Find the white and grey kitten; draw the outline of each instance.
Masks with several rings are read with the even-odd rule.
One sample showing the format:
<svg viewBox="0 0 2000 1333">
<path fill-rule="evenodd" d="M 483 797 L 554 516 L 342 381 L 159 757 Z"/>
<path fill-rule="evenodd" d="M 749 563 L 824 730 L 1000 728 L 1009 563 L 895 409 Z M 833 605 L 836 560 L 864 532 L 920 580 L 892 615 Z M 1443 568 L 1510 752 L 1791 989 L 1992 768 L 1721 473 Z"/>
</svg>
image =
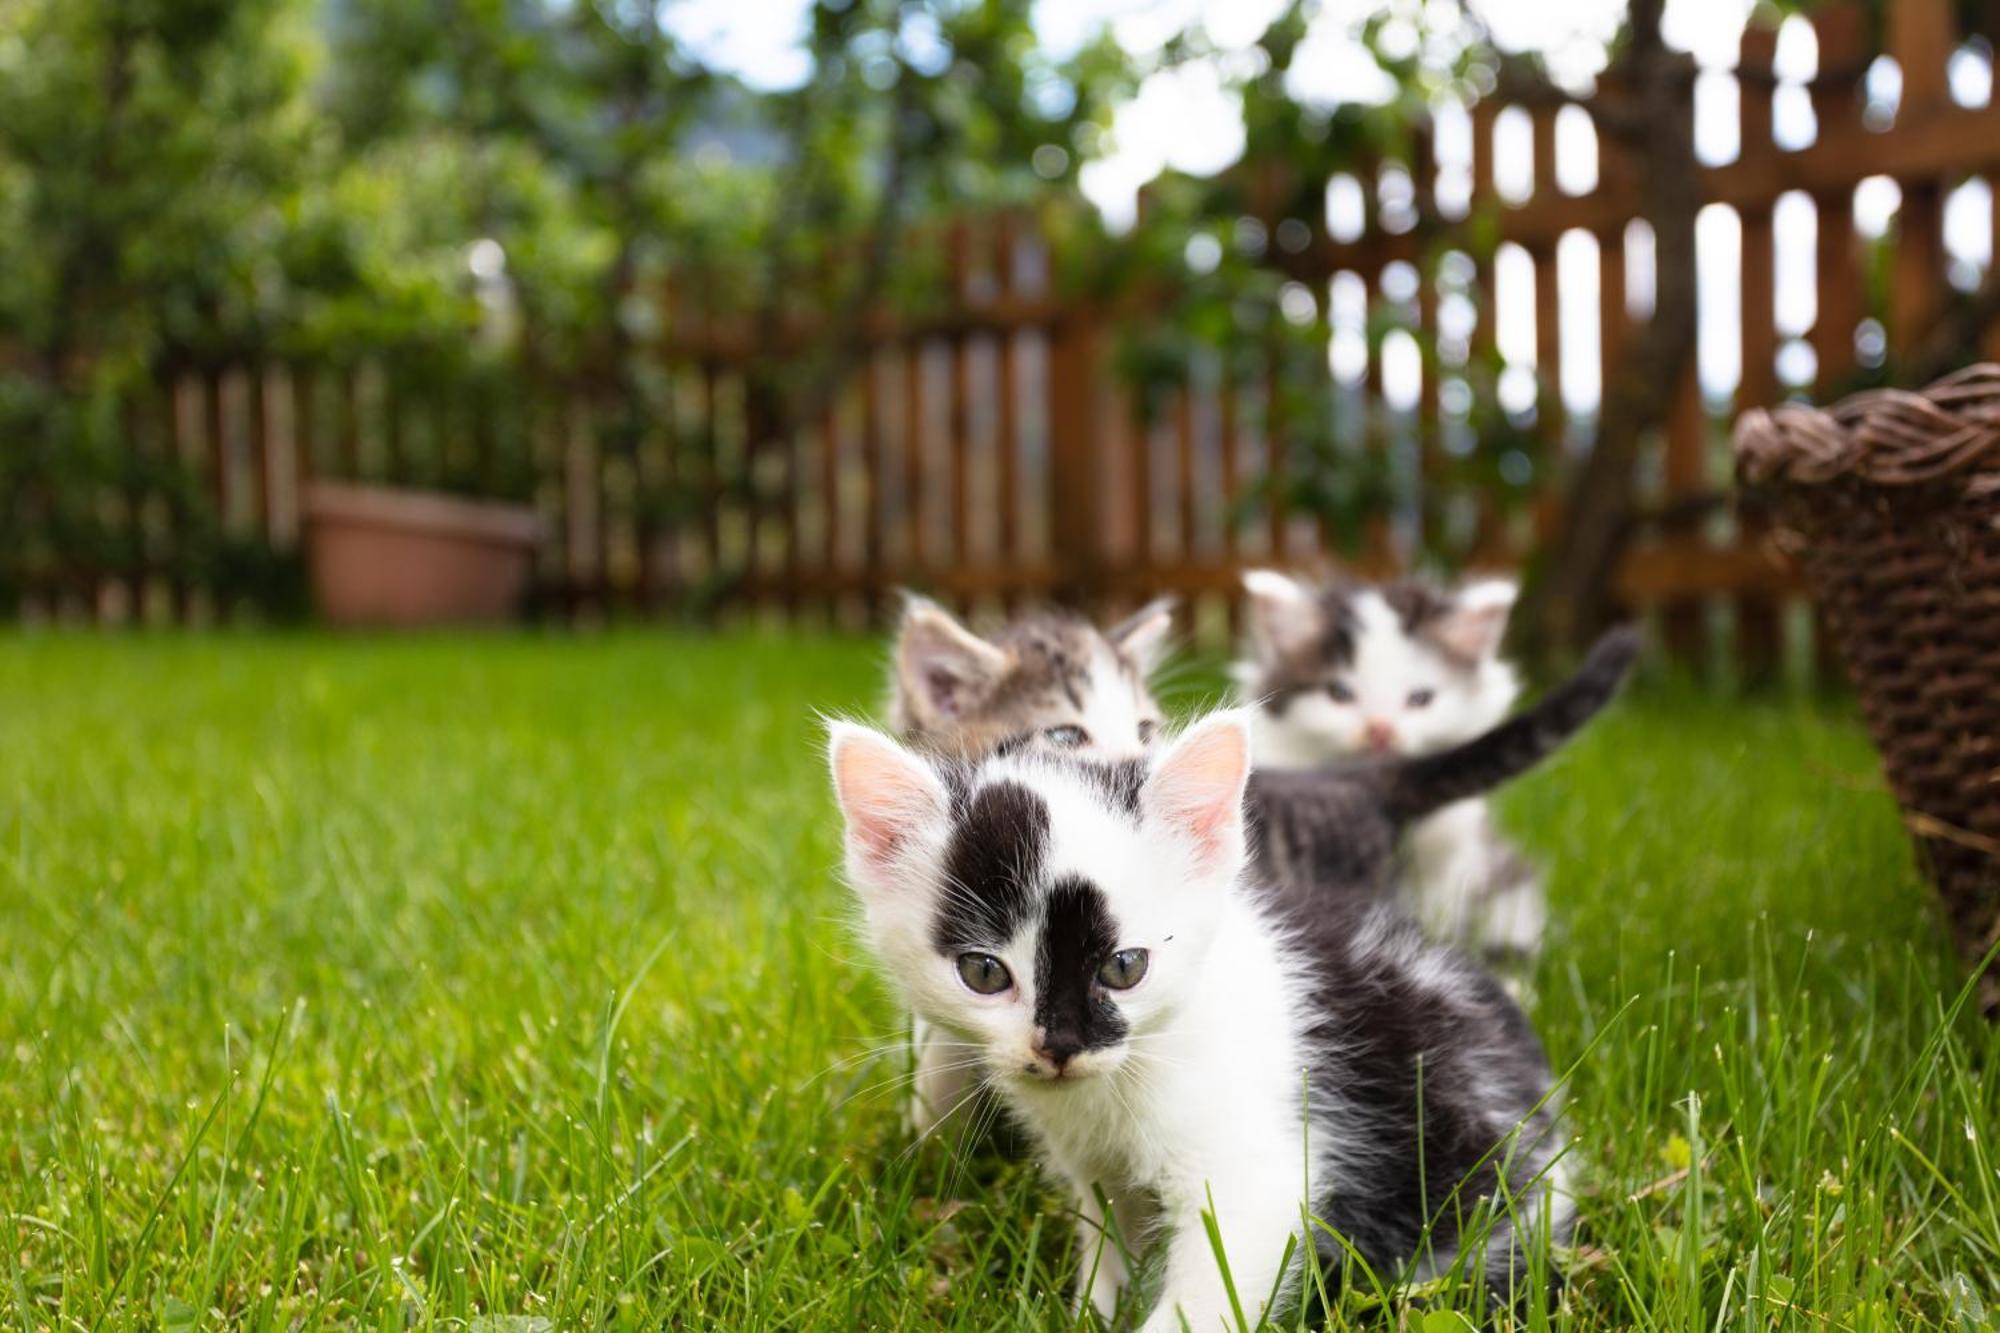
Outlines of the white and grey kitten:
<svg viewBox="0 0 2000 1333">
<path fill-rule="evenodd" d="M 1488 732 L 1504 718 L 1519 694 L 1519 679 L 1498 653 L 1517 590 L 1510 580 L 1485 578 L 1445 592 L 1413 579 L 1379 584 L 1340 580 L 1312 586 L 1271 570 L 1254 570 L 1243 576 L 1250 597 L 1249 650 L 1234 670 L 1242 702 L 1255 705 L 1253 732 L 1258 768 L 1317 768 L 1366 756 L 1434 754 Z M 1484 796 L 1456 802 L 1414 823 L 1404 836 L 1400 889 L 1427 930 L 1517 975 L 1531 970 L 1544 933 L 1547 912 L 1541 874 L 1498 832 Z"/>
<path fill-rule="evenodd" d="M 1070 1189 L 1079 1216 L 1078 1302 L 1110 1318 L 1131 1276 L 1121 1244 L 1165 1247 L 1162 1288 L 1141 1333 L 1215 1328 L 1229 1319 L 1233 1301 L 1206 1228 L 1212 1216 L 1235 1295 L 1254 1319 L 1271 1293 L 1291 1301 L 1302 1264 L 1284 1272 L 1288 1241 L 1316 1244 L 1337 1281 L 1351 1248 L 1380 1279 L 1437 1275 L 1461 1263 L 1504 1298 L 1519 1297 L 1529 1282 L 1528 1247 L 1568 1238 L 1571 1215 L 1546 1058 L 1525 1019 L 1488 975 L 1423 936 L 1392 904 L 1280 891 L 1258 880 L 1247 854 L 1244 803 L 1251 739 L 1240 714 L 1212 715 L 1151 756 L 1114 762 L 1032 748 L 971 762 L 919 755 L 864 727 L 833 725 L 832 775 L 846 823 L 846 864 L 873 952 L 912 1009 L 976 1053 L 986 1078 Z M 1340 1237 L 1302 1228 L 1302 1206 Z"/>
<path fill-rule="evenodd" d="M 974 633 L 932 600 L 908 594 L 895 646 L 889 713 L 901 739 L 928 752 L 966 758 L 980 758 L 1001 746 L 1028 744 L 1114 756 L 1137 756 L 1151 742 L 1163 716 L 1146 683 L 1164 653 L 1172 621 L 1172 601 L 1161 598 L 1105 631 L 1075 613 L 1045 609 L 1014 618 L 989 638 Z M 914 1070 L 907 1112 L 914 1130 L 925 1134 L 962 1103 L 977 1081 L 953 1048 L 918 1015 L 913 1025 Z"/>
</svg>

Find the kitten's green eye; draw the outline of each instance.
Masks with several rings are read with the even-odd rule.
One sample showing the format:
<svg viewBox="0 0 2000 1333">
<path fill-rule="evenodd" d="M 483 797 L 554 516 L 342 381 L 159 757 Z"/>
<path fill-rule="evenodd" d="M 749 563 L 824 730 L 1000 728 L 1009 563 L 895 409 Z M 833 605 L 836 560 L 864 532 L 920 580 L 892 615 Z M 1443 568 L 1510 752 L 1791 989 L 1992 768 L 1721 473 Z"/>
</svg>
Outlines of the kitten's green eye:
<svg viewBox="0 0 2000 1333">
<path fill-rule="evenodd" d="M 1326 686 L 1327 693 L 1334 702 L 1344 704 L 1353 702 L 1354 696 L 1352 690 L 1345 684 L 1338 682 L 1333 682 Z"/>
<path fill-rule="evenodd" d="M 964 984 L 973 992 L 984 995 L 1000 994 L 1012 986 L 1011 974 L 1000 960 L 989 954 L 970 952 L 958 956 L 957 969 Z"/>
<path fill-rule="evenodd" d="M 1061 725 L 1046 729 L 1043 734 L 1044 738 L 1054 745 L 1068 749 L 1079 748 L 1087 743 L 1089 738 L 1083 728 L 1073 725 Z"/>
<path fill-rule="evenodd" d="M 1147 950 L 1135 948 L 1118 951 L 1105 961 L 1098 971 L 1098 980 L 1109 989 L 1124 990 L 1136 985 L 1145 975 L 1148 969 L 1149 955 Z"/>
<path fill-rule="evenodd" d="M 1421 688 L 1410 692 L 1407 698 L 1407 706 L 1414 709 L 1420 709 L 1428 706 L 1434 701 L 1435 693 L 1431 688 Z"/>
</svg>

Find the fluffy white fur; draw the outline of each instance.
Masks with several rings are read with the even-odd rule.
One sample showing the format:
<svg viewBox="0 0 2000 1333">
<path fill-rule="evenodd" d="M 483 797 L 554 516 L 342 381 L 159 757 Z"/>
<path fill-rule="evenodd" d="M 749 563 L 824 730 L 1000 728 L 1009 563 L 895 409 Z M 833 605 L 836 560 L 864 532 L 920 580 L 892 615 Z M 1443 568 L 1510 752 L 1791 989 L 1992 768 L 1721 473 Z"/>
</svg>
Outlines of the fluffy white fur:
<svg viewBox="0 0 2000 1333">
<path fill-rule="evenodd" d="M 1334 673 L 1351 697 L 1337 700 L 1328 690 L 1301 691 L 1279 714 L 1263 708 L 1252 709 L 1255 762 L 1262 768 L 1311 768 L 1366 754 L 1427 754 L 1470 740 L 1503 721 L 1520 693 L 1519 677 L 1498 651 L 1518 589 L 1511 580 L 1489 578 L 1467 583 L 1453 594 L 1454 609 L 1432 630 L 1434 641 L 1407 633 L 1399 616 L 1378 591 L 1364 587 L 1353 595 L 1354 649 L 1352 664 Z M 1530 876 L 1496 893 L 1487 890 L 1507 873 L 1500 861 L 1507 851 L 1494 835 L 1489 805 L 1482 797 L 1450 805 L 1414 825 L 1406 837 L 1402 894 L 1432 937 L 1529 956 L 1537 949 L 1547 920 L 1539 879 Z M 1321 610 L 1315 589 L 1274 570 L 1252 570 L 1243 579 L 1251 600 L 1251 654 L 1234 668 L 1242 702 L 1253 702 L 1266 663 L 1273 656 L 1307 651 L 1319 630 Z"/>
<path fill-rule="evenodd" d="M 1249 1310 L 1276 1287 L 1286 1242 L 1299 1229 L 1301 1200 L 1315 1196 L 1332 1159 L 1317 1142 L 1308 1161 L 1301 1078 L 1309 1058 L 1293 998 L 1309 991 L 1284 940 L 1238 882 L 1245 864 L 1242 794 L 1249 767 L 1249 736 L 1240 716 L 1222 713 L 1193 728 L 1153 762 L 1138 827 L 1106 810 L 1100 793 L 1029 755 L 983 767 L 980 782 L 1015 780 L 1043 795 L 1052 814 L 1047 860 L 1051 873 L 1079 873 L 1103 890 L 1121 926 L 1120 946 L 1148 948 L 1152 963 L 1142 982 L 1118 997 L 1130 1030 L 1122 1043 L 1078 1057 L 1060 1078 L 1035 1054 L 1033 942 L 1017 939 L 1000 954 L 1016 981 L 1007 993 L 988 997 L 971 993 L 928 939 L 945 828 L 941 792 L 926 765 L 866 729 L 835 725 L 831 753 L 847 829 L 847 872 L 860 897 L 870 943 L 919 1016 L 980 1050 L 991 1084 L 1041 1146 L 1050 1165 L 1069 1185 L 1081 1218 L 1079 1299 L 1109 1317 L 1130 1276 L 1109 1225 L 1134 1249 L 1156 1235 L 1167 1251 L 1163 1290 L 1141 1333 L 1219 1328 L 1229 1313 L 1228 1297 L 1201 1218 L 1212 1207 L 1238 1293 Z M 1112 1218 L 1099 1211 L 1094 1186 L 1111 1201 Z"/>
</svg>

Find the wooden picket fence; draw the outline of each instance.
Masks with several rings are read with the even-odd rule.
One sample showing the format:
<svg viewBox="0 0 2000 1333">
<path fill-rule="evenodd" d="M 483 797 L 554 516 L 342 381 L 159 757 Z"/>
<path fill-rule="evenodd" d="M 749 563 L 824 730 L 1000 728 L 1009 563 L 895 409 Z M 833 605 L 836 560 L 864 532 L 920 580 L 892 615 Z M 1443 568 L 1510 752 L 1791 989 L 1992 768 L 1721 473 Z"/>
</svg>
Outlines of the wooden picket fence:
<svg viewBox="0 0 2000 1333">
<path fill-rule="evenodd" d="M 1138 314 L 1067 295 L 1035 213 L 968 219 L 933 236 L 950 288 L 926 316 L 864 320 L 865 348 L 818 420 L 784 440 L 752 442 L 745 424 L 746 367 L 775 351 L 724 339 L 677 340 L 660 355 L 663 408 L 629 447 L 608 448 L 589 392 L 416 402 L 399 393 L 393 362 L 345 367 L 211 367 L 175 377 L 139 416 L 134 439 L 193 465 L 207 479 L 226 529 L 282 552 L 300 541 L 300 487 L 315 475 L 433 478 L 477 468 L 496 440 L 528 441 L 535 468 L 529 492 L 547 524 L 537 602 L 545 614 L 585 620 L 684 609 L 858 625 L 878 619 L 898 586 L 921 587 L 978 613 L 1049 597 L 1108 608 L 1166 592 L 1189 601 L 1198 630 L 1224 626 L 1243 566 L 1317 562 L 1339 534 L 1251 497 L 1258 478 L 1285 467 L 1286 422 L 1272 418 L 1267 384 L 1205 364 L 1145 404 L 1114 368 L 1116 343 Z M 1897 0 L 1881 42 L 1902 76 L 1892 123 L 1864 94 L 1875 49 L 1858 5 L 1815 10 L 1820 72 L 1803 90 L 1779 86 L 1772 31 L 1746 33 L 1736 78 L 1737 156 L 1699 171 L 1705 201 L 1732 212 L 1740 228 L 1740 382 L 1729 397 L 1703 397 L 1691 364 L 1644 474 L 1650 523 L 1617 577 L 1625 601 L 1660 618 L 1675 649 L 1699 664 L 1810 654 L 1810 624 L 1787 565 L 1753 516 L 1701 502 L 1729 491 L 1726 426 L 1736 412 L 1792 394 L 1831 394 L 1857 373 L 1857 330 L 1877 319 L 1886 356 L 1908 347 L 1951 296 L 1942 221 L 1946 196 L 1969 178 L 2000 182 L 2000 99 L 1969 107 L 1953 101 L 1946 69 L 1961 45 L 1950 0 Z M 1589 447 L 1593 421 L 1565 414 L 1564 346 L 1592 336 L 1604 384 L 1615 381 L 1653 276 L 1632 244 L 1638 167 L 1602 150 L 1579 191 L 1558 178 L 1556 145 L 1591 103 L 1509 108 L 1490 98 L 1472 107 L 1456 155 L 1441 133 L 1330 188 L 1360 201 L 1345 227 L 1271 211 L 1301 192 L 1247 187 L 1246 224 L 1316 303 L 1364 297 L 1429 336 L 1444 328 L 1454 262 L 1471 280 L 1470 348 L 1493 345 L 1497 255 L 1517 246 L 1531 268 L 1537 429 L 1560 457 Z M 1447 448 L 1463 401 L 1450 357 L 1425 367 L 1413 402 L 1384 399 L 1386 347 L 1344 336 L 1352 343 L 1340 376 L 1353 387 L 1353 413 L 1339 426 L 1361 446 L 1403 449 L 1418 485 Z M 139 565 L 51 592 L 39 610 L 156 619 L 228 613 Z M 1798 337 L 1780 336 L 1773 213 L 1796 194 L 1816 216 L 1816 320 Z M 1870 298 L 1870 246 L 1854 227 L 1856 188 L 1879 175 L 1901 187 L 1882 300 Z M 1595 239 L 1596 331 L 1568 326 L 1558 251 L 1574 233 Z M 1429 539 L 1420 522 L 1390 515 L 1364 540 L 1364 564 L 1406 563 Z M 1515 559 L 1554 521 L 1552 480 L 1532 517 L 1494 534 L 1486 558 Z M 1781 147 L 1773 136 L 1773 96 L 1809 99 L 1817 131 L 1808 147 Z M 1533 165 L 1524 191 L 1496 179 L 1506 136 L 1526 139 Z M 1780 365 L 1811 364 L 1802 382 L 1780 380 Z M 1590 154 L 1565 140 L 1564 174 Z M 143 546 L 172 545 L 156 518 Z"/>
</svg>

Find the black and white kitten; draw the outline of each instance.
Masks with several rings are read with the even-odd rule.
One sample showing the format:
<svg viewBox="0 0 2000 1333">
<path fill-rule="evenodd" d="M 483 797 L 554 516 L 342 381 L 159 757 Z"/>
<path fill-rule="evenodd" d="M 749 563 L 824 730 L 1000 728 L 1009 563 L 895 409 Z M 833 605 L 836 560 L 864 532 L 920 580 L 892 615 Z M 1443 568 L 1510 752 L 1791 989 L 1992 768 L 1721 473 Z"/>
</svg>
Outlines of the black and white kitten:
<svg viewBox="0 0 2000 1333">
<path fill-rule="evenodd" d="M 1519 713 L 1466 742 L 1422 755 L 1379 755 L 1308 769 L 1258 768 L 1249 780 L 1248 805 L 1259 874 L 1272 883 L 1315 898 L 1345 897 L 1371 901 L 1394 897 L 1401 850 L 1409 834 L 1444 812 L 1478 800 L 1552 755 L 1615 698 L 1642 647 L 1638 632 L 1622 627 L 1600 637 L 1576 672 Z"/>
<path fill-rule="evenodd" d="M 1256 762 L 1259 770 L 1313 768 L 1366 756 L 1431 754 L 1464 743 L 1496 726 L 1519 696 L 1519 679 L 1498 651 L 1518 589 L 1509 579 L 1480 579 L 1447 591 L 1416 580 L 1371 584 L 1342 579 L 1311 586 L 1271 570 L 1252 570 L 1243 577 L 1250 600 L 1248 651 L 1235 670 L 1241 701 L 1253 705 Z M 1519 972 L 1531 969 L 1547 923 L 1542 876 L 1498 831 L 1485 798 L 1475 796 L 1437 810 L 1409 828 L 1399 879 L 1406 901 L 1432 935 L 1478 952 L 1490 962 Z"/>
<path fill-rule="evenodd" d="M 1262 881 L 1250 865 L 1244 809 L 1251 737 L 1239 714 L 1215 714 L 1151 756 L 1117 762 L 1032 747 L 971 763 L 920 755 L 865 727 L 833 724 L 830 766 L 846 825 L 846 863 L 874 953 L 914 1011 L 978 1052 L 986 1078 L 1070 1189 L 1081 1218 L 1078 1301 L 1110 1316 L 1131 1274 L 1108 1234 L 1165 1247 L 1163 1287 L 1141 1333 L 1214 1328 L 1231 1316 L 1231 1288 L 1254 1318 L 1270 1292 L 1292 1297 L 1299 1267 L 1282 1272 L 1288 1240 L 1317 1244 L 1338 1273 L 1342 1253 L 1318 1227 L 1304 1235 L 1302 1206 L 1336 1232 L 1381 1277 L 1433 1275 L 1463 1261 L 1501 1292 L 1525 1282 L 1527 1246 L 1568 1237 L 1571 1215 L 1546 1060 L 1528 1024 L 1493 980 L 1449 950 L 1432 945 L 1391 905 L 1287 892 Z M 1203 1216 L 1211 1215 L 1229 1271 L 1225 1283 Z"/>
</svg>

